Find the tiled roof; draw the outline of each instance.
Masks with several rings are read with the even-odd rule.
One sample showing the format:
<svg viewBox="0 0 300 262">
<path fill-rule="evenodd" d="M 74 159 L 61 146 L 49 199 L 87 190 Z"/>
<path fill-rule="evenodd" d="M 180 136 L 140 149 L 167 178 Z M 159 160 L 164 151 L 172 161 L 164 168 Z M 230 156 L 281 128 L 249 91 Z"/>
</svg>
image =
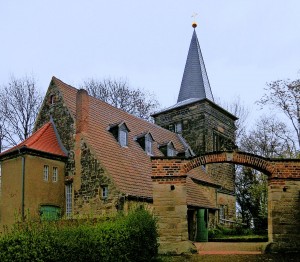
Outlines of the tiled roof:
<svg viewBox="0 0 300 262">
<path fill-rule="evenodd" d="M 67 156 L 67 152 L 64 147 L 60 144 L 60 140 L 56 132 L 55 126 L 54 125 L 52 121 L 50 121 L 44 125 L 29 137 L 25 140 L 16 146 L 13 147 L 1 153 L 0 156 L 2 156 L 7 155 L 7 154 L 22 148 L 32 149 L 38 151 L 55 155 L 59 156 L 63 156 L 65 157 Z"/>
<path fill-rule="evenodd" d="M 190 45 L 185 67 L 178 98 L 177 102 L 181 102 L 185 100 L 193 98 L 200 99 L 204 99 L 206 98 L 212 101 L 214 101 L 210 85 L 205 66 L 200 47 L 196 33 L 196 31 L 194 30 Z"/>
<path fill-rule="evenodd" d="M 128 195 L 148 198 L 152 198 L 151 161 L 150 156 L 144 151 L 136 140 L 136 137 L 142 134 L 150 133 L 154 139 L 153 152 L 153 156 L 163 156 L 162 152 L 158 149 L 159 145 L 172 141 L 176 151 L 182 152 L 186 149 L 187 145 L 181 137 L 174 133 L 168 130 L 129 114 L 89 95 L 89 123 L 88 130 L 84 135 L 84 139 L 95 154 L 98 160 L 106 171 L 110 174 L 120 191 Z M 190 172 L 187 177 L 188 193 L 188 204 L 205 207 L 215 207 L 205 192 L 201 191 L 199 185 L 193 182 L 192 178 L 197 180 L 201 179 L 212 184 L 216 184 L 201 168 Z M 76 119 L 76 97 L 77 89 L 66 84 L 53 76 L 53 81 L 59 89 L 63 97 L 65 103 L 74 119 Z M 115 125 L 117 123 L 125 123 L 130 131 L 128 134 L 128 147 L 121 147 L 113 135 L 108 130 L 111 125 Z"/>
<path fill-rule="evenodd" d="M 208 208 L 216 208 L 216 204 L 215 201 L 212 200 L 209 192 L 207 191 L 209 190 L 204 190 L 196 183 L 189 177 L 187 177 L 187 203 L 188 205 L 201 207 Z"/>
<path fill-rule="evenodd" d="M 199 181 L 201 181 L 218 186 L 220 185 L 215 181 L 213 177 L 208 174 L 202 166 L 200 166 L 198 167 L 193 169 L 189 171 L 188 175 L 189 177 Z"/>
<path fill-rule="evenodd" d="M 175 133 L 169 131 L 154 124 L 133 116 L 102 101 L 93 97 L 89 96 L 89 126 L 84 138 L 88 145 L 93 151 L 99 161 L 112 177 L 121 192 L 132 196 L 147 197 L 152 198 L 151 159 L 134 138 L 141 134 L 150 132 L 154 139 L 153 146 L 153 154 L 156 156 L 163 156 L 162 152 L 158 149 L 158 145 L 167 141 L 172 141 L 176 150 L 180 152 L 185 150 L 184 145 Z M 53 81 L 59 89 L 63 97 L 65 103 L 74 119 L 76 119 L 76 97 L 77 89 L 66 84 L 53 76 Z M 128 147 L 121 147 L 112 134 L 107 129 L 111 124 L 124 122 L 130 131 L 128 134 Z"/>
</svg>

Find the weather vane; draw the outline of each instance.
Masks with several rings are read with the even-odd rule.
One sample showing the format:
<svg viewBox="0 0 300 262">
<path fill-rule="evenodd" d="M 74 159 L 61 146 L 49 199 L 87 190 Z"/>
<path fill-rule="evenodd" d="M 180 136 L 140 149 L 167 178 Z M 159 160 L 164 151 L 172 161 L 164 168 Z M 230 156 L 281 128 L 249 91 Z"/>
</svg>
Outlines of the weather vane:
<svg viewBox="0 0 300 262">
<path fill-rule="evenodd" d="M 195 28 L 197 27 L 196 18 L 196 17 L 198 14 L 194 12 L 192 16 L 190 17 L 193 17 L 194 20 L 192 24 L 192 27 Z"/>
</svg>

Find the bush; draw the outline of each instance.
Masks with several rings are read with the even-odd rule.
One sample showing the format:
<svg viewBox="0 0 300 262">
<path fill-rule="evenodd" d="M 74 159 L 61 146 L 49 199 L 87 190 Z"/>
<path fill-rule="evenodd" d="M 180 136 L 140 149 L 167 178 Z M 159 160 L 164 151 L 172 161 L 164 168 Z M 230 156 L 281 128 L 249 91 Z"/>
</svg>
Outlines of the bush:
<svg viewBox="0 0 300 262">
<path fill-rule="evenodd" d="M 219 225 L 215 228 L 209 229 L 208 234 L 208 238 L 210 239 L 219 238 L 223 238 L 227 236 L 244 236 L 253 234 L 252 230 L 241 225 L 237 225 L 231 228 L 223 227 Z"/>
<path fill-rule="evenodd" d="M 137 210 L 125 216 L 120 215 L 112 221 L 98 222 L 86 220 L 79 224 L 54 222 L 28 223 L 22 226 L 15 227 L 12 232 L 4 235 L 0 240 L 0 261 L 150 261 L 156 258 L 158 250 L 156 222 L 154 218 L 145 210 Z"/>
</svg>

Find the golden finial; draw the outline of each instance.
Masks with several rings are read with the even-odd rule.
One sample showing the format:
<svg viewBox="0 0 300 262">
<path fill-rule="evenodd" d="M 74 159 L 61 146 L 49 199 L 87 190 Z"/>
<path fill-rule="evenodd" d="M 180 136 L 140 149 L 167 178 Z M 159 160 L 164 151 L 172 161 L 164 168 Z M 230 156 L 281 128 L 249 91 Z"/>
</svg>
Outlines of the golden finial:
<svg viewBox="0 0 300 262">
<path fill-rule="evenodd" d="M 196 19 L 195 19 L 198 14 L 194 12 L 192 16 L 190 16 L 194 18 L 193 24 L 192 22 L 192 27 L 195 28 L 197 27 Z"/>
</svg>

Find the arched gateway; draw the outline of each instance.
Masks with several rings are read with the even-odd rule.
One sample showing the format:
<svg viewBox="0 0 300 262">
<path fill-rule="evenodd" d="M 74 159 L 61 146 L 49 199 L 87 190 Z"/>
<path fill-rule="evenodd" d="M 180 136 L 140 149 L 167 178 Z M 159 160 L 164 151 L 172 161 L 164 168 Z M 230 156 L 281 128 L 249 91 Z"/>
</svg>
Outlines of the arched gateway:
<svg viewBox="0 0 300 262">
<path fill-rule="evenodd" d="M 187 252 L 192 247 L 191 243 L 188 239 L 187 210 L 187 193 L 186 180 L 190 171 L 200 166 L 213 163 L 229 163 L 238 164 L 251 167 L 260 171 L 268 176 L 268 237 L 271 251 L 293 251 L 298 250 L 300 243 L 300 159 L 270 159 L 243 152 L 232 151 L 208 153 L 191 159 L 153 157 L 152 162 L 153 197 L 154 211 L 158 218 L 158 222 L 160 238 L 160 248 L 161 252 L 174 252 L 178 253 Z"/>
</svg>

